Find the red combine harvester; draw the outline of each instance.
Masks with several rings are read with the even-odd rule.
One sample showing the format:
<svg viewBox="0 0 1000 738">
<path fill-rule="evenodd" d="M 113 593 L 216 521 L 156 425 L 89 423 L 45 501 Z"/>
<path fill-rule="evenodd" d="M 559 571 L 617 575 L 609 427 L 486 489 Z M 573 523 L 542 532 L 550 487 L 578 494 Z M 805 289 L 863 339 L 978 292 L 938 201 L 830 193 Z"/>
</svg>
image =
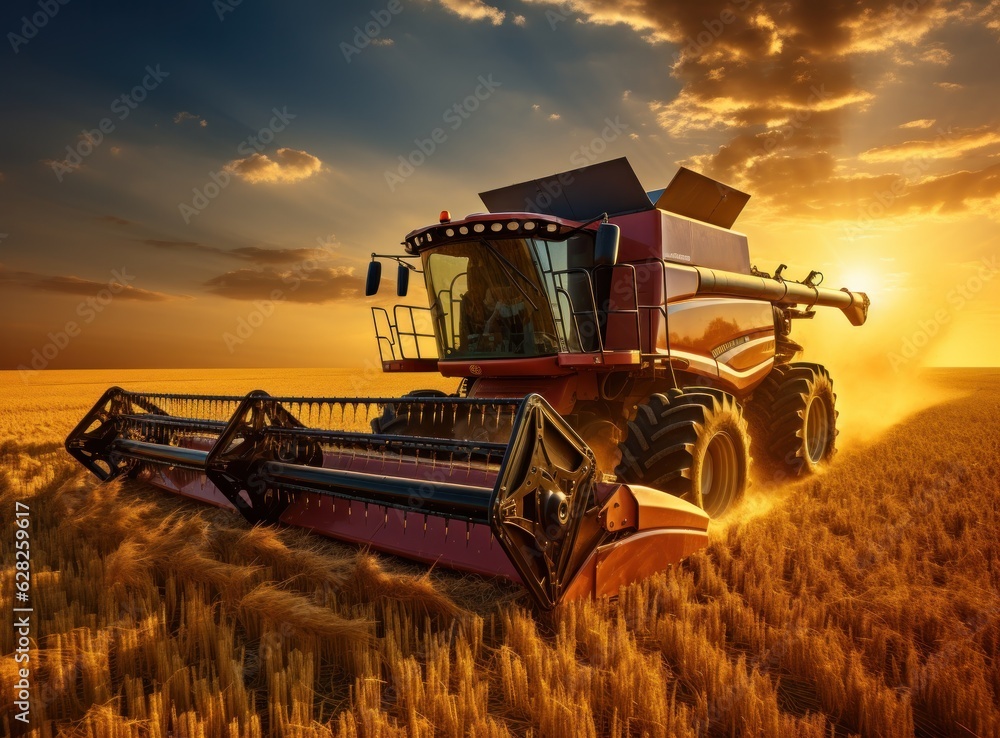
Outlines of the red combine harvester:
<svg viewBox="0 0 1000 738">
<path fill-rule="evenodd" d="M 823 288 L 817 271 L 798 282 L 751 267 L 746 237 L 729 229 L 749 198 L 745 194 L 683 168 L 665 190 L 646 193 L 624 158 L 482 194 L 489 212 L 454 221 L 444 212 L 439 223 L 409 233 L 403 255 L 372 256 L 366 293 L 378 292 L 382 258 L 398 262 L 397 292 L 405 297 L 411 272 L 423 274 L 430 307 L 373 308 L 384 372 L 434 372 L 461 380 L 454 395 L 420 389 L 400 398 L 284 398 L 257 391 L 243 397 L 148 394 L 111 388 L 67 438 L 66 449 L 102 480 L 130 475 L 172 492 L 238 511 L 252 523 L 287 523 L 413 559 L 521 582 L 543 609 L 568 599 L 615 593 L 622 586 L 669 566 L 705 545 L 709 518 L 721 515 L 741 496 L 747 484 L 751 450 L 742 407 L 758 416 L 762 449 L 795 474 L 810 471 L 833 456 L 837 414 L 831 379 L 822 366 L 792 362 L 801 347 L 788 337 L 793 320 L 811 318 L 816 305 L 840 308 L 854 326 L 865 323 L 869 302 L 865 294 Z"/>
</svg>

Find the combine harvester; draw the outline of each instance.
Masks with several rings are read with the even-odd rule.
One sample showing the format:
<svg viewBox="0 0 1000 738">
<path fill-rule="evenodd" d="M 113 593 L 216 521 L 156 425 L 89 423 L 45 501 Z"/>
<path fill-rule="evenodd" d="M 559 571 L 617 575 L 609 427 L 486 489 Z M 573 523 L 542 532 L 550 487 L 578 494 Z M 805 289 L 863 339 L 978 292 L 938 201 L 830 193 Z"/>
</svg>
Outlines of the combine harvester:
<svg viewBox="0 0 1000 738">
<path fill-rule="evenodd" d="M 723 514 L 747 486 L 750 452 L 743 407 L 760 417 L 762 448 L 795 473 L 808 472 L 831 458 L 836 434 L 835 398 L 828 373 L 819 365 L 791 363 L 801 347 L 788 337 L 793 320 L 812 318 L 814 306 L 838 307 L 856 327 L 865 323 L 869 302 L 866 294 L 822 288 L 816 271 L 800 282 L 760 272 L 750 265 L 747 238 L 730 229 L 749 196 L 683 168 L 664 191 L 646 193 L 627 161 L 622 159 L 484 193 L 488 213 L 454 221 L 444 212 L 439 222 L 406 235 L 404 256 L 373 256 L 367 279 L 367 294 L 378 292 L 383 258 L 398 263 L 397 293 L 405 297 L 411 271 L 423 275 L 430 307 L 373 308 L 384 372 L 436 372 L 460 381 L 455 395 L 420 389 L 400 398 L 283 398 L 256 391 L 244 396 L 189 396 L 108 390 L 67 439 L 66 449 L 103 481 L 130 475 L 174 493 L 236 510 L 252 523 L 285 523 L 413 559 L 521 582 L 542 609 L 569 599 L 608 594 L 675 563 L 705 545 L 709 519 Z"/>
</svg>

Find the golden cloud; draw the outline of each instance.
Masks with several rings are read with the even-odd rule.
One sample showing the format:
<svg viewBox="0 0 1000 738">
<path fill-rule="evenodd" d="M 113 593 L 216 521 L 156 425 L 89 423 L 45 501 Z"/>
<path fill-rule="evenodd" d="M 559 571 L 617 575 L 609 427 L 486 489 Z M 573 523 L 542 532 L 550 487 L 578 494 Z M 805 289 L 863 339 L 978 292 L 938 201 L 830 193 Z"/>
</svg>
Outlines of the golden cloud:
<svg viewBox="0 0 1000 738">
<path fill-rule="evenodd" d="M 225 165 L 224 170 L 252 184 L 267 183 L 291 183 L 310 178 L 324 169 L 322 161 L 317 157 L 304 151 L 287 148 L 279 148 L 275 153 L 273 158 L 261 153 L 256 153 L 246 158 L 233 160 Z"/>
<path fill-rule="evenodd" d="M 941 131 L 934 139 L 914 140 L 896 144 L 873 148 L 862 153 L 858 156 L 862 161 L 875 163 L 904 161 L 914 159 L 947 159 L 960 157 L 968 152 L 1000 144 L 1000 132 L 989 125 L 975 129 L 963 131 L 951 130 Z"/>
<path fill-rule="evenodd" d="M 898 174 L 873 174 L 836 175 L 836 169 L 821 163 L 823 154 L 810 157 L 763 160 L 754 167 L 750 178 L 755 192 L 768 199 L 774 215 L 854 222 L 913 216 L 950 216 L 974 213 L 994 217 L 1000 195 L 1000 164 L 975 171 L 962 171 L 927 177 L 922 166 L 911 164 Z"/>
<path fill-rule="evenodd" d="M 488 5 L 480 0 L 438 0 L 439 4 L 448 11 L 467 20 L 474 21 L 485 20 L 497 26 L 502 24 L 506 16 L 506 12 L 496 7 Z"/>
</svg>

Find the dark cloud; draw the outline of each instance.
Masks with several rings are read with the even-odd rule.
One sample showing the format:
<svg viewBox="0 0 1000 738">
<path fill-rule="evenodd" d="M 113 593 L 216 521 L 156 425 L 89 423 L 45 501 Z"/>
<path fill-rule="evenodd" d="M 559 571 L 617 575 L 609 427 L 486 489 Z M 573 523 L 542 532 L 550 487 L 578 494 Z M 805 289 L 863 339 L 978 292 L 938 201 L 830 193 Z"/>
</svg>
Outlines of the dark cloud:
<svg viewBox="0 0 1000 738">
<path fill-rule="evenodd" d="M 133 225 L 132 221 L 113 215 L 105 215 L 99 217 L 98 220 L 119 226 L 124 226 Z"/>
<path fill-rule="evenodd" d="M 0 265 L 0 283 L 12 287 L 19 287 L 41 291 L 88 297 L 93 297 L 109 288 L 116 299 L 146 302 L 162 302 L 186 297 L 134 287 L 116 273 L 104 282 L 80 278 L 75 276 L 45 275 L 31 272 L 10 270 Z"/>
<path fill-rule="evenodd" d="M 224 253 L 224 250 L 209 246 L 202 245 L 196 242 L 188 241 L 179 241 L 156 239 L 145 239 L 140 242 L 156 248 L 168 250 L 199 251 L 213 253 Z"/>
<path fill-rule="evenodd" d="M 181 124 L 187 121 L 193 121 L 201 127 L 207 127 L 207 121 L 199 115 L 191 113 L 187 111 L 180 111 L 174 117 L 173 122 L 176 124 Z"/>
<path fill-rule="evenodd" d="M 228 255 L 257 264 L 264 265 L 276 265 L 302 263 L 311 260 L 321 260 L 329 257 L 328 253 L 322 249 L 308 248 L 278 249 L 267 249 L 256 247 L 240 247 L 224 252 Z"/>
<path fill-rule="evenodd" d="M 651 42 L 668 42 L 677 48 L 669 73 L 683 85 L 674 99 L 650 103 L 661 127 L 679 139 L 715 130 L 728 139 L 714 151 L 686 160 L 687 165 L 748 191 L 771 212 L 801 217 L 857 218 L 859 203 L 875 197 L 892 204 L 877 211 L 890 215 L 916 210 L 940 213 L 996 211 L 997 181 L 996 167 L 932 176 L 926 161 L 960 158 L 998 143 L 995 125 L 966 129 L 953 136 L 882 145 L 843 159 L 844 127 L 847 116 L 866 111 L 876 97 L 878 83 L 858 72 L 925 64 L 939 69 L 952 64 L 953 52 L 926 41 L 929 33 L 950 24 L 996 26 L 1000 3 L 946 3 L 935 0 L 903 3 L 893 0 L 862 2 L 815 2 L 811 0 L 704 0 L 695 4 L 678 0 L 570 0 L 568 6 L 594 24 L 628 24 Z M 906 174 L 886 175 L 868 166 L 895 162 Z M 958 92 L 961 84 L 927 80 L 941 89 Z M 899 121 L 909 128 L 929 127 L 934 121 Z M 567 5 L 553 0 L 525 0 L 543 6 Z"/>
<path fill-rule="evenodd" d="M 322 249 L 312 248 L 268 249 L 257 247 L 242 247 L 227 249 L 191 241 L 180 241 L 157 239 L 145 239 L 140 242 L 158 249 L 179 252 L 194 252 L 211 254 L 261 265 L 280 265 L 299 264 L 310 261 L 320 261 L 329 257 L 329 253 Z"/>
<path fill-rule="evenodd" d="M 228 298 L 240 300 L 282 300 L 301 303 L 318 304 L 355 298 L 363 294 L 363 279 L 355 275 L 353 268 L 345 267 L 281 270 L 269 268 L 261 269 L 241 269 L 225 273 L 204 283 L 210 292 Z"/>
</svg>

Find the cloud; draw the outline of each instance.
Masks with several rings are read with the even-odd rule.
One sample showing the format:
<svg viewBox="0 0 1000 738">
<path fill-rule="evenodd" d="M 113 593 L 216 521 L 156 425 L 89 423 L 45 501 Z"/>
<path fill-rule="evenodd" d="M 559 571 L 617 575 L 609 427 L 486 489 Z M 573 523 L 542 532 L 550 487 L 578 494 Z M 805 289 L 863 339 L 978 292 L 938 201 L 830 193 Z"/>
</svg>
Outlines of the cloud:
<svg viewBox="0 0 1000 738">
<path fill-rule="evenodd" d="M 488 5 L 480 0 L 437 0 L 438 4 L 448 11 L 470 21 L 487 21 L 496 26 L 501 25 L 506 17 L 506 12 L 496 7 Z"/>
<path fill-rule="evenodd" d="M 395 40 L 391 38 L 377 38 L 372 40 L 372 45 L 382 47 L 390 47 L 395 45 Z"/>
<path fill-rule="evenodd" d="M 1000 32 L 1000 0 L 991 0 L 987 6 L 982 9 L 975 19 L 977 22 L 994 31 Z"/>
<path fill-rule="evenodd" d="M 246 158 L 233 160 L 225 165 L 225 170 L 252 184 L 267 183 L 290 183 L 306 179 L 322 171 L 324 167 L 320 159 L 306 152 L 289 148 L 278 148 L 273 159 L 264 154 L 256 153 Z"/>
<path fill-rule="evenodd" d="M 40 279 L 33 287 L 36 289 L 67 294 L 90 296 L 95 294 L 108 287 L 108 283 L 83 279 L 73 276 L 53 276 Z M 157 302 L 177 299 L 177 296 L 126 285 L 120 292 L 116 293 L 116 299 L 131 300 L 149 302 Z"/>
<path fill-rule="evenodd" d="M 196 114 L 191 113 L 187 111 L 181 111 L 174 115 L 173 122 L 176 124 L 181 124 L 187 121 L 194 121 L 201 127 L 207 127 L 207 120 Z"/>
<path fill-rule="evenodd" d="M 670 73 L 683 87 L 675 99 L 650 103 L 662 127 L 675 136 L 750 126 L 778 127 L 799 114 L 865 108 L 874 97 L 856 77 L 856 57 L 913 45 L 957 14 L 932 3 L 918 3 L 912 13 L 901 9 L 895 0 L 875 0 L 863 3 L 822 3 L 809 0 L 704 0 L 695 4 L 678 0 L 572 0 L 567 4 L 592 24 L 626 24 L 652 43 L 667 41 L 677 47 Z M 566 7 L 560 0 L 524 0 L 534 4 Z"/>
<path fill-rule="evenodd" d="M 251 246 L 227 249 L 191 241 L 180 241 L 157 239 L 145 239 L 140 242 L 161 250 L 197 252 L 211 254 L 244 261 L 259 265 L 276 265 L 301 264 L 310 261 L 319 261 L 329 258 L 329 254 L 325 249 L 308 248 L 270 249 Z"/>
<path fill-rule="evenodd" d="M 322 260 L 328 258 L 329 254 L 321 249 L 305 248 L 283 249 L 265 249 L 257 247 L 239 247 L 226 252 L 227 255 L 257 264 L 266 265 L 276 265 L 302 263 L 311 260 Z"/>
<path fill-rule="evenodd" d="M 523 0 L 536 5 L 575 12 L 584 23 L 628 26 L 650 44 L 670 43 L 673 60 L 667 71 L 681 86 L 673 98 L 645 101 L 660 127 L 674 137 L 704 146 L 706 133 L 718 136 L 722 143 L 681 163 L 751 192 L 762 211 L 781 218 L 857 219 L 859 203 L 889 190 L 894 204 L 885 217 L 913 211 L 940 213 L 1000 211 L 994 198 L 999 175 L 995 168 L 931 176 L 926 160 L 954 159 L 995 145 L 1000 135 L 987 127 L 962 129 L 946 140 L 879 144 L 860 154 L 843 150 L 857 135 L 845 135 L 846 122 L 871 109 L 882 87 L 900 82 L 902 71 L 918 62 L 943 66 L 952 63 L 954 50 L 927 41 L 929 35 L 949 25 L 982 26 L 1000 20 L 1000 0 L 992 0 L 989 13 L 971 3 L 877 1 L 826 4 L 809 0 L 706 0 L 696 3 L 671 0 Z M 908 161 L 920 157 L 907 176 L 866 171 L 869 165 Z M 882 128 L 927 129 L 936 124 L 932 119 L 901 121 L 880 121 Z M 964 88 L 955 82 L 937 83 L 938 88 L 953 92 Z"/>
<path fill-rule="evenodd" d="M 719 147 L 716 153 L 692 157 L 688 164 L 707 175 L 726 181 L 741 183 L 757 170 L 758 165 L 770 158 L 793 157 L 797 156 L 809 158 L 816 153 L 823 153 L 841 142 L 841 136 L 838 124 L 839 114 L 835 112 L 820 112 L 803 117 L 802 123 L 798 121 L 755 133 L 743 133 L 737 135 Z"/>
<path fill-rule="evenodd" d="M 117 216 L 111 215 L 104 215 L 97 218 L 98 220 L 119 226 L 127 226 L 133 224 L 133 222 Z"/>
<path fill-rule="evenodd" d="M 945 49 L 941 48 L 934 48 L 924 51 L 919 58 L 923 61 L 944 66 L 950 63 L 953 58 L 953 54 Z"/>
<path fill-rule="evenodd" d="M 185 296 L 180 296 L 138 288 L 128 285 L 123 286 L 113 278 L 103 282 L 80 278 L 75 276 L 61 276 L 47 275 L 24 271 L 12 271 L 0 265 L 0 284 L 42 291 L 72 295 L 92 297 L 113 286 L 118 290 L 114 293 L 115 299 L 146 302 L 160 302 L 178 299 L 190 299 Z"/>
<path fill-rule="evenodd" d="M 216 247 L 208 246 L 191 241 L 177 241 L 151 238 L 141 240 L 140 242 L 160 249 L 182 251 L 199 251 L 213 253 L 224 253 L 224 250 Z"/>
<path fill-rule="evenodd" d="M 237 300 L 282 300 L 299 303 L 318 304 L 355 298 L 363 294 L 363 280 L 355 275 L 353 267 L 341 267 L 289 270 L 280 270 L 269 267 L 261 269 L 241 269 L 228 272 L 208 280 L 205 284 L 209 291 L 220 296 Z"/>
<path fill-rule="evenodd" d="M 779 127 L 789 122 L 797 115 L 806 115 L 857 106 L 861 109 L 875 97 L 864 90 L 845 89 L 838 93 L 828 89 L 825 85 L 802 90 L 799 85 L 792 85 L 751 98 L 734 89 L 747 80 L 740 72 L 741 81 L 728 92 L 724 90 L 729 84 L 722 85 L 723 79 L 706 79 L 720 90 L 718 97 L 705 97 L 688 90 L 682 90 L 678 97 L 669 103 L 653 102 L 650 106 L 660 125 L 672 135 L 682 137 L 692 132 L 759 126 Z"/>
<path fill-rule="evenodd" d="M 84 163 L 82 159 L 77 162 L 71 162 L 67 160 L 44 159 L 40 162 L 45 166 L 51 168 L 56 172 L 72 172 L 80 170 L 84 167 Z"/>
<path fill-rule="evenodd" d="M 962 171 L 926 177 L 924 167 L 914 164 L 902 174 L 838 174 L 832 158 L 824 162 L 822 153 L 810 157 L 772 158 L 759 162 L 752 171 L 753 192 L 769 201 L 773 214 L 780 216 L 867 224 L 874 220 L 912 216 L 966 217 L 970 213 L 994 216 L 1000 191 L 1000 164 L 975 171 Z"/>
<path fill-rule="evenodd" d="M 859 160 L 876 163 L 905 161 L 913 159 L 948 159 L 960 157 L 968 152 L 1000 144 L 1000 132 L 989 125 L 975 129 L 960 131 L 950 129 L 940 132 L 934 139 L 915 140 L 873 148 L 859 154 Z"/>
</svg>

